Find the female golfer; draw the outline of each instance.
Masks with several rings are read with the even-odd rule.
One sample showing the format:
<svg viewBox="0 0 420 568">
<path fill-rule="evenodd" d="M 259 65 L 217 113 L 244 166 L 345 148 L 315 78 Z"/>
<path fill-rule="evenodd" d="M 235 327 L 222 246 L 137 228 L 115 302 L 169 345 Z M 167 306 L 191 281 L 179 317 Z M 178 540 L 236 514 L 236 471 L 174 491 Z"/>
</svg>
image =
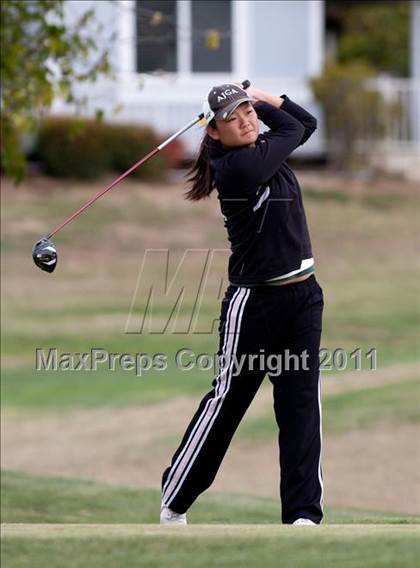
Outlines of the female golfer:
<svg viewBox="0 0 420 568">
<path fill-rule="evenodd" d="M 216 189 L 231 248 L 229 267 L 229 284 L 222 302 L 219 331 L 218 372 L 212 384 L 213 389 L 204 396 L 162 478 L 161 524 L 186 524 L 186 512 L 199 495 L 211 485 L 239 423 L 267 373 L 273 386 L 275 416 L 279 429 L 281 514 L 283 523 L 312 525 L 321 523 L 323 515 L 323 486 L 321 466 L 321 418 L 319 356 L 323 306 L 323 293 L 314 275 L 314 259 L 298 181 L 286 161 L 295 148 L 305 143 L 316 128 L 316 119 L 286 96 L 275 96 L 253 87 L 244 90 L 234 83 L 212 87 L 205 102 L 206 132 L 196 161 L 190 172 L 191 187 L 185 196 L 193 201 L 203 199 Z M 270 129 L 259 135 L 259 119 Z"/>
</svg>

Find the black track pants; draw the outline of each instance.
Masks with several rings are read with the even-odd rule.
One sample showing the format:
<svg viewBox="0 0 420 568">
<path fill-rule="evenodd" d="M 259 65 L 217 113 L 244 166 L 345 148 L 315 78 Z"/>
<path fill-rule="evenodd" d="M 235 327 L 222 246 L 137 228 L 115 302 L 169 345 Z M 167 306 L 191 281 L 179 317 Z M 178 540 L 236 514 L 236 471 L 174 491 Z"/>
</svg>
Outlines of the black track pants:
<svg viewBox="0 0 420 568">
<path fill-rule="evenodd" d="M 210 486 L 214 479 L 238 425 L 267 373 L 273 385 L 274 409 L 279 431 L 280 463 L 281 475 L 280 491 L 283 523 L 291 523 L 299 517 L 309 518 L 318 523 L 322 521 L 323 491 L 321 464 L 321 412 L 319 366 L 319 350 L 322 325 L 323 293 L 313 274 L 304 281 L 281 286 L 266 286 L 251 288 L 229 286 L 222 304 L 219 329 L 220 341 L 218 354 L 221 363 L 211 391 L 204 396 L 184 435 L 182 440 L 162 478 L 162 503 L 178 513 L 184 513 L 200 494 Z"/>
</svg>

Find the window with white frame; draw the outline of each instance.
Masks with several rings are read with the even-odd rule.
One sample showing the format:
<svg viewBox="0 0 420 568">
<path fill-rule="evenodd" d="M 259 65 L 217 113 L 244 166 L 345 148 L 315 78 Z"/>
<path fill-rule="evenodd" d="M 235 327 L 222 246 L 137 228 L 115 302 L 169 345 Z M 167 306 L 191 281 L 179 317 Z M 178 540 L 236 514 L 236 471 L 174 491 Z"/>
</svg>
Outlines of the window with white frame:
<svg viewBox="0 0 420 568">
<path fill-rule="evenodd" d="M 136 70 L 140 73 L 148 73 L 156 71 L 177 72 L 179 65 L 177 58 L 177 41 L 190 41 L 190 60 L 187 65 L 188 70 L 192 72 L 228 72 L 232 70 L 232 0 L 187 0 L 189 12 L 188 25 L 178 20 L 178 2 L 174 0 L 138 0 L 136 4 Z"/>
<path fill-rule="evenodd" d="M 136 53 L 137 58 L 136 63 L 136 68 L 138 72 L 143 73 L 158 71 L 175 72 L 177 69 L 177 51 L 176 47 L 177 37 L 177 19 L 176 0 L 141 0 L 136 2 L 136 44 L 137 48 Z"/>
<path fill-rule="evenodd" d="M 232 67 L 231 14 L 231 4 L 230 0 L 218 0 L 202 1 L 191 1 L 192 57 L 192 72 L 230 72 Z"/>
</svg>

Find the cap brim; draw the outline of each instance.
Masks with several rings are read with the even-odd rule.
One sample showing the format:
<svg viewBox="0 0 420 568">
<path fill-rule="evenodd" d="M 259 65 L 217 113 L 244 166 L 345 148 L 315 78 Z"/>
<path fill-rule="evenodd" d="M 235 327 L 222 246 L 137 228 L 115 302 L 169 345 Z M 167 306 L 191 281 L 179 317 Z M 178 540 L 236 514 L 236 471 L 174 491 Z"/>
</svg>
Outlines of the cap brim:
<svg viewBox="0 0 420 568">
<path fill-rule="evenodd" d="M 240 99 L 235 101 L 226 107 L 215 114 L 214 118 L 217 120 L 227 120 L 237 107 L 241 104 L 245 102 L 253 103 L 252 102 L 253 98 L 252 100 L 249 96 L 244 97 Z"/>
</svg>

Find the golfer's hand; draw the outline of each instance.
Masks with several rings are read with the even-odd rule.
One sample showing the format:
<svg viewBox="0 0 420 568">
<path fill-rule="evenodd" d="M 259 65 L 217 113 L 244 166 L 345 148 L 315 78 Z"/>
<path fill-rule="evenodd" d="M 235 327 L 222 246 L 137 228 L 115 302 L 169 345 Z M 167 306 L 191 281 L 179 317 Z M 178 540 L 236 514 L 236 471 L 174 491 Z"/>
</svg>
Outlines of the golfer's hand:
<svg viewBox="0 0 420 568">
<path fill-rule="evenodd" d="M 262 101 L 261 95 L 264 93 L 251 85 L 245 89 L 248 95 L 252 98 L 254 103 L 256 103 Z M 242 88 L 242 84 L 237 82 L 236 85 Z"/>
</svg>

